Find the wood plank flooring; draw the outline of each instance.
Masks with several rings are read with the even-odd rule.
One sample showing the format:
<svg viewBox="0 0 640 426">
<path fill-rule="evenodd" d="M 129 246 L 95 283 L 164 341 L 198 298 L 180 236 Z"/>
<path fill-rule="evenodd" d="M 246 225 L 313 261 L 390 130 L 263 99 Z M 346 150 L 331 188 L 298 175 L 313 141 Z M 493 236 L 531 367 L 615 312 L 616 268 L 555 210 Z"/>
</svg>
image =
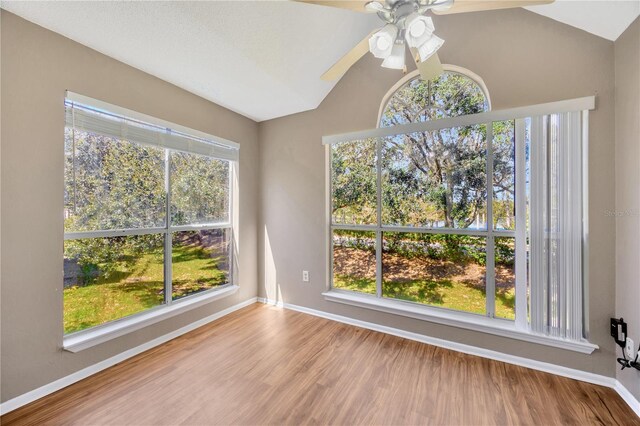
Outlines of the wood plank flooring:
<svg viewBox="0 0 640 426">
<path fill-rule="evenodd" d="M 24 424 L 137 425 L 267 424 L 490 425 L 522 424 L 541 425 L 570 424 L 640 425 L 640 420 L 613 390 L 516 366 L 459 353 L 287 310 L 256 304 L 243 309 L 10 413 L 0 419 L 2 425 Z"/>
</svg>

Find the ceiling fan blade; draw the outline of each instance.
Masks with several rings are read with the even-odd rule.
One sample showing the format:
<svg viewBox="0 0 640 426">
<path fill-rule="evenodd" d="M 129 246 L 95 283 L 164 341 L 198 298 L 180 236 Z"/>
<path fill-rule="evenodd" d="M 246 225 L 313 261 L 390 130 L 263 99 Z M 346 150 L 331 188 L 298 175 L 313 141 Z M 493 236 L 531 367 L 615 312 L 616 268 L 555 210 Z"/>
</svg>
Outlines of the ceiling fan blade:
<svg viewBox="0 0 640 426">
<path fill-rule="evenodd" d="M 412 49 L 412 55 L 416 63 L 416 65 L 420 73 L 421 78 L 426 81 L 432 80 L 436 78 L 441 75 L 444 71 L 441 62 L 436 52 L 430 57 L 426 61 L 420 62 L 419 57 L 417 50 Z"/>
<path fill-rule="evenodd" d="M 339 8 L 353 11 L 367 13 L 371 13 L 376 12 L 373 10 L 369 10 L 364 7 L 370 0 L 317 0 L 293 0 L 298 2 Z"/>
<path fill-rule="evenodd" d="M 549 4 L 554 2 L 554 0 L 455 0 L 451 8 L 438 10 L 437 8 L 432 9 L 433 12 L 438 15 L 443 15 L 467 12 L 483 11 L 531 6 Z"/>
<path fill-rule="evenodd" d="M 321 79 L 325 81 L 333 81 L 338 79 L 343 75 L 361 58 L 369 51 L 369 39 L 376 30 L 375 30 L 370 33 L 352 49 L 342 57 L 321 76 Z"/>
</svg>

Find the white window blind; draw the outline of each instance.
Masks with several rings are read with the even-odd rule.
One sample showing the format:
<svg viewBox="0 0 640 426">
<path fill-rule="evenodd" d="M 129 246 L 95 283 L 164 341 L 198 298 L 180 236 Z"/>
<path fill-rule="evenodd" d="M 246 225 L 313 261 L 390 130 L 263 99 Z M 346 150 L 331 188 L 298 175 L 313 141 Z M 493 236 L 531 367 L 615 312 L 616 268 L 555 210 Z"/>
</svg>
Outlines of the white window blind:
<svg viewBox="0 0 640 426">
<path fill-rule="evenodd" d="M 583 279 L 582 272 L 583 240 L 583 150 L 581 112 L 570 112 L 536 117 L 531 118 L 531 223 L 530 227 L 531 265 L 530 273 L 531 285 L 530 313 L 532 331 L 577 341 L 583 337 Z"/>
<path fill-rule="evenodd" d="M 66 125 L 71 128 L 94 133 L 109 137 L 124 139 L 133 142 L 160 147 L 183 152 L 199 154 L 226 160 L 237 161 L 239 157 L 239 145 L 233 142 L 187 129 L 180 126 L 165 122 L 130 111 L 121 114 L 113 111 L 126 111 L 121 108 L 68 92 L 65 103 L 66 117 Z"/>
</svg>

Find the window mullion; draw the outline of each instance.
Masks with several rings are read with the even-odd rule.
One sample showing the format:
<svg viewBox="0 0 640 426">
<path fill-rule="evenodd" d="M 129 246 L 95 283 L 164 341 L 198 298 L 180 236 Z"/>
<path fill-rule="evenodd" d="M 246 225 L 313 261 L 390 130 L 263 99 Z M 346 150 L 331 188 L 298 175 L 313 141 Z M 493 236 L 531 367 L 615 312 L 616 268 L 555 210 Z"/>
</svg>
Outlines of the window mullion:
<svg viewBox="0 0 640 426">
<path fill-rule="evenodd" d="M 329 276 L 327 288 L 330 290 L 334 288 L 334 255 L 333 232 L 333 163 L 332 165 L 333 151 L 334 147 L 326 144 L 325 149 L 325 166 L 326 180 L 325 182 L 327 190 L 326 194 L 326 202 L 328 209 L 326 212 L 326 225 L 328 242 L 327 247 L 327 260 L 329 267 Z"/>
<path fill-rule="evenodd" d="M 172 238 L 170 230 L 171 218 L 171 201 L 170 197 L 171 191 L 170 166 L 171 155 L 169 150 L 165 149 L 165 196 L 166 202 L 164 248 L 164 300 L 166 304 L 171 304 L 172 300 Z"/>
<path fill-rule="evenodd" d="M 216 229 L 223 229 L 232 228 L 232 222 L 225 222 L 223 223 L 197 224 L 191 225 L 185 225 L 169 226 L 169 231 L 172 232 L 195 231 L 200 231 Z"/>
<path fill-rule="evenodd" d="M 491 318 L 495 317 L 495 247 L 493 231 L 493 168 L 493 121 L 486 124 L 486 150 L 487 154 L 486 165 L 487 221 L 486 262 L 486 288 L 486 315 Z"/>
<path fill-rule="evenodd" d="M 546 124 L 546 117 L 531 117 L 530 164 L 530 210 L 531 214 L 529 234 L 530 238 L 530 266 L 529 270 L 530 292 L 530 318 L 529 325 L 533 332 L 544 332 L 544 323 L 543 319 L 544 313 L 544 235 L 543 230 L 545 207 L 544 192 L 544 169 L 546 165 L 546 140 L 545 136 Z"/>
<path fill-rule="evenodd" d="M 73 209 L 74 215 L 77 211 L 77 185 L 76 170 L 77 166 L 76 157 L 76 139 L 75 116 L 75 110 L 72 106 L 71 110 L 72 118 L 72 170 L 73 192 Z"/>
<path fill-rule="evenodd" d="M 128 236 L 133 236 L 148 235 L 162 233 L 165 231 L 165 227 L 155 227 L 151 228 L 132 228 L 122 229 L 100 230 L 69 232 L 64 232 L 64 240 L 75 240 L 89 238 L 104 238 Z"/>
<path fill-rule="evenodd" d="M 376 250 L 376 293 L 377 297 L 382 297 L 382 249 L 383 245 L 382 230 L 382 181 L 382 138 L 376 138 L 376 155 L 377 159 L 376 164 L 376 179 L 377 201 L 376 205 L 377 211 Z"/>
<path fill-rule="evenodd" d="M 234 162 L 229 162 L 228 177 L 228 203 L 229 201 L 228 210 L 228 222 L 233 224 L 234 206 L 233 179 L 236 172 L 236 167 Z M 224 231 L 230 233 L 229 238 L 230 239 L 228 252 L 229 260 L 229 275 L 228 282 L 231 284 L 235 284 L 235 279 L 234 275 L 236 258 L 235 260 L 235 232 L 233 227 L 230 227 L 230 231 Z"/>
</svg>

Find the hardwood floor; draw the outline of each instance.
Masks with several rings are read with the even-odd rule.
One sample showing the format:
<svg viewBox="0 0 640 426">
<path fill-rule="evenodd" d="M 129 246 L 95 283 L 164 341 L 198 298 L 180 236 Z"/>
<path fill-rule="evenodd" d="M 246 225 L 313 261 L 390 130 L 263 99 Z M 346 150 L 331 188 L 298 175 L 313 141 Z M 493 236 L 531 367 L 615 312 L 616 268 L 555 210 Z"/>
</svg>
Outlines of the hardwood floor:
<svg viewBox="0 0 640 426">
<path fill-rule="evenodd" d="M 236 312 L 10 413 L 0 419 L 1 425 L 24 424 L 137 424 L 380 424 L 385 425 L 424 424 L 480 425 L 489 424 L 607 424 L 640 425 L 640 420 L 613 390 L 516 366 L 459 353 L 287 310 L 256 304 Z"/>
</svg>

